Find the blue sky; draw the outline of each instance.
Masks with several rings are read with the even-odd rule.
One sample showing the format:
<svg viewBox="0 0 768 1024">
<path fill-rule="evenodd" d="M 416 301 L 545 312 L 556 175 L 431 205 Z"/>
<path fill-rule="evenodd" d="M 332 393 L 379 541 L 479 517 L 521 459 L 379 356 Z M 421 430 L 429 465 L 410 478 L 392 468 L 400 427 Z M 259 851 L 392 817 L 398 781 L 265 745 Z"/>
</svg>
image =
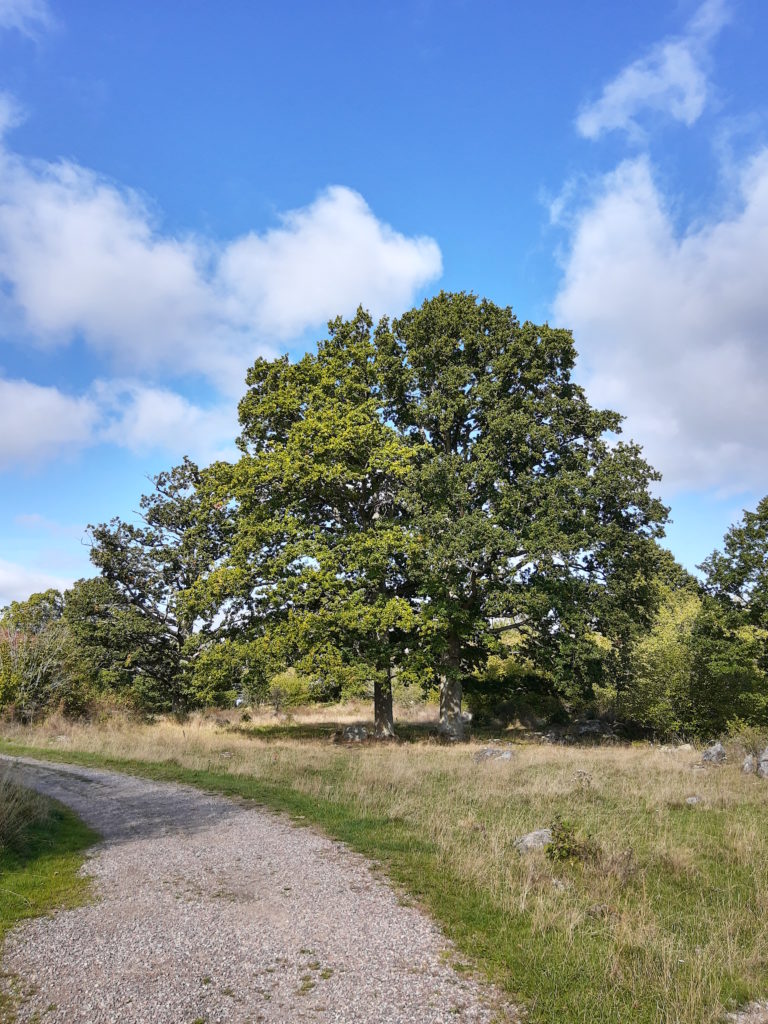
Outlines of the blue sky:
<svg viewBox="0 0 768 1024">
<path fill-rule="evenodd" d="M 768 89 L 764 55 L 768 10 L 763 0 L 469 2 L 269 3 L 201 0 L 119 3 L 0 0 L 0 603 L 90 573 L 85 524 L 132 513 L 150 476 L 188 453 L 202 461 L 230 451 L 245 367 L 259 354 L 304 351 L 332 316 L 364 303 L 376 313 L 398 313 L 439 288 L 470 289 L 515 308 L 520 317 L 572 327 L 580 355 L 578 374 L 594 401 L 626 414 L 626 429 L 665 476 L 659 490 L 673 511 L 667 544 L 691 568 L 719 543 L 727 526 L 768 491 Z"/>
</svg>

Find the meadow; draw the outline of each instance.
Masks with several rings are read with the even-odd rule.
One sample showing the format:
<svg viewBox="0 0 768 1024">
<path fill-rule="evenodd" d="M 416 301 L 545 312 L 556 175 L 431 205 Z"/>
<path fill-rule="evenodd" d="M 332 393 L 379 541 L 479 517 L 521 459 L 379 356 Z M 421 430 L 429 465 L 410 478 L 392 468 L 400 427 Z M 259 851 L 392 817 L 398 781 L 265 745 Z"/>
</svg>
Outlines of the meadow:
<svg viewBox="0 0 768 1024">
<path fill-rule="evenodd" d="M 731 742 L 723 767 L 701 767 L 700 750 L 644 744 L 569 746 L 515 740 L 511 760 L 474 760 L 488 740 L 450 746 L 434 741 L 427 728 L 428 707 L 404 712 L 406 743 L 334 743 L 334 731 L 345 722 L 363 720 L 363 710 L 351 704 L 340 716 L 339 709 L 300 711 L 282 722 L 269 713 L 246 720 L 239 712 L 142 722 L 115 715 L 95 725 L 54 717 L 37 726 L 3 725 L 1 749 L 188 782 L 255 801 L 322 829 L 370 857 L 400 887 L 403 900 L 416 900 L 435 916 L 455 944 L 455 963 L 460 970 L 478 969 L 503 986 L 535 1022 L 658 1022 L 686 1024 L 721 1021 L 725 1013 L 768 994 L 768 781 L 740 772 L 745 743 Z M 554 826 L 555 840 L 548 850 L 520 855 L 514 840 L 535 829 Z"/>
</svg>

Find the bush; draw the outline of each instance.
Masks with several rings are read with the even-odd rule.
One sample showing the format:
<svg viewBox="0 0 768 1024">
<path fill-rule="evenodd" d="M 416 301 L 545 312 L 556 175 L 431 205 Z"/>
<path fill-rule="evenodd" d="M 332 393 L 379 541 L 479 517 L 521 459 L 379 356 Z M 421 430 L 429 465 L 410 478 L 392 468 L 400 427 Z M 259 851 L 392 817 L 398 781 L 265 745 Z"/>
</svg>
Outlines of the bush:
<svg viewBox="0 0 768 1024">
<path fill-rule="evenodd" d="M 621 717 L 661 736 L 710 738 L 724 732 L 729 720 L 738 717 L 745 725 L 760 727 L 768 725 L 768 681 L 759 664 L 763 641 L 761 631 L 743 624 L 738 615 L 691 591 L 668 592 L 652 628 L 636 645 L 632 659 L 632 683 L 618 696 L 618 710 Z"/>
<path fill-rule="evenodd" d="M 313 692 L 311 682 L 307 677 L 298 673 L 292 667 L 270 678 L 267 689 L 267 699 L 272 705 L 277 715 L 287 707 L 293 707 L 308 703 L 313 699 Z"/>
<path fill-rule="evenodd" d="M 571 863 L 593 861 L 599 857 L 600 849 L 593 839 L 589 836 L 582 838 L 578 836 L 575 826 L 557 816 L 551 826 L 552 838 L 545 851 L 548 859 L 554 862 L 566 862 Z"/>
<path fill-rule="evenodd" d="M 567 720 L 567 715 L 562 698 L 556 691 L 552 679 L 547 673 L 534 669 L 529 663 L 515 655 L 504 658 L 491 657 L 484 670 L 476 673 L 465 681 L 464 693 L 467 706 L 477 724 L 506 724 L 519 721 L 525 726 L 534 728 Z"/>
</svg>

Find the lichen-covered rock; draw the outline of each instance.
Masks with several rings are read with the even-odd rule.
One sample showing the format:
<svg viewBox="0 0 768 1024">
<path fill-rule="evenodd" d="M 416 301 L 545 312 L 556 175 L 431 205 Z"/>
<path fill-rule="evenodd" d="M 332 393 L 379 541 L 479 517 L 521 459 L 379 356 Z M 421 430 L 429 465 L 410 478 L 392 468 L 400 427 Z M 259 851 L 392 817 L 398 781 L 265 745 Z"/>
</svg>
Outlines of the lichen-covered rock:
<svg viewBox="0 0 768 1024">
<path fill-rule="evenodd" d="M 351 742 L 362 742 L 368 738 L 368 731 L 363 725 L 347 725 L 342 732 L 342 739 Z"/>
<path fill-rule="evenodd" d="M 489 761 L 510 761 L 514 756 L 514 750 L 508 746 L 490 746 L 477 751 L 473 756 L 473 760 L 477 763 L 481 763 Z"/>
<path fill-rule="evenodd" d="M 760 754 L 757 759 L 757 767 L 756 772 L 759 777 L 764 778 L 768 778 L 768 747 L 766 747 Z"/>
<path fill-rule="evenodd" d="M 756 770 L 756 759 L 754 755 L 748 754 L 745 758 L 742 765 L 742 773 L 747 774 L 754 774 Z"/>
<path fill-rule="evenodd" d="M 719 741 L 709 747 L 703 752 L 701 760 L 705 763 L 715 765 L 723 764 L 726 760 L 726 751 L 722 743 Z"/>
<path fill-rule="evenodd" d="M 526 854 L 546 847 L 552 843 L 552 832 L 550 828 L 544 828 L 536 830 L 517 838 L 514 843 L 515 848 L 522 854 Z"/>
</svg>

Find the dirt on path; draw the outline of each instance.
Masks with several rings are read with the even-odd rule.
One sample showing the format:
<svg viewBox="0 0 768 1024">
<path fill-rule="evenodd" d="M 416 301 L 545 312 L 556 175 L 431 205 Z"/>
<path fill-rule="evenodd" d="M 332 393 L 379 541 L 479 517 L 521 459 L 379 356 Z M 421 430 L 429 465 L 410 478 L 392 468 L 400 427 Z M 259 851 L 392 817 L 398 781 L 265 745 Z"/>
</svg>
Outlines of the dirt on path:
<svg viewBox="0 0 768 1024">
<path fill-rule="evenodd" d="M 279 816 L 186 786 L 154 782 L 102 770 L 3 757 L 21 782 L 65 803 L 102 836 L 84 870 L 95 878 L 95 899 L 89 905 L 26 922 L 9 934 L 3 955 L 3 972 L 17 975 L 27 992 L 17 1014 L 20 1024 L 230 1024 L 307 1021 L 364 1024 L 486 1024 L 515 1018 L 495 991 L 452 970 L 450 946 L 433 922 L 416 908 L 402 905 L 395 891 L 372 872 L 370 864 L 343 845 Z"/>
</svg>

